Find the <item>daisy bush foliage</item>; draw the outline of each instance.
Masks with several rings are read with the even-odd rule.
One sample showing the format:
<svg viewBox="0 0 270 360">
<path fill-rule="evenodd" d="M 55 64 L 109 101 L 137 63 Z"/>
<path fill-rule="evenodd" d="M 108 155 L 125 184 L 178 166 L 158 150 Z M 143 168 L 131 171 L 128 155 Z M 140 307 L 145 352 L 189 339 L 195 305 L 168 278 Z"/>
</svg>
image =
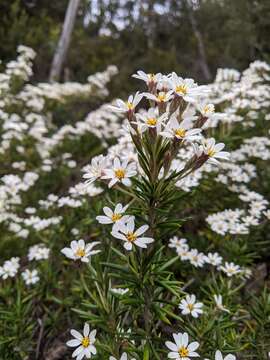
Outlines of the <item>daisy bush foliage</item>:
<svg viewBox="0 0 270 360">
<path fill-rule="evenodd" d="M 242 73 L 232 69 L 219 69 L 214 83 L 200 86 L 192 79 L 186 79 L 173 72 L 169 74 L 149 74 L 139 71 L 135 74 L 140 90 L 124 99 L 108 100 L 107 84 L 118 71 L 113 65 L 101 73 L 89 76 L 86 83 L 30 83 L 35 52 L 31 49 L 20 45 L 17 59 L 2 66 L 0 77 L 0 224 L 1 228 L 0 301 L 0 359 L 61 359 L 156 360 L 171 359 L 188 360 L 194 358 L 220 360 L 251 359 L 267 359 L 270 348 L 269 238 L 270 128 L 270 66 L 257 60 Z"/>
</svg>

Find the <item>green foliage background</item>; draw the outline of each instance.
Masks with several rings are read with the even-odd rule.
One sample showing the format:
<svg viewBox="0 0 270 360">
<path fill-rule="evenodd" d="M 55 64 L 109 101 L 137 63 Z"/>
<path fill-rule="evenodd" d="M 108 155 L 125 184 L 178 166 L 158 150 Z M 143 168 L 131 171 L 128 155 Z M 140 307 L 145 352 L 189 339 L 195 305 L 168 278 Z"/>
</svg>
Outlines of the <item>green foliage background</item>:
<svg viewBox="0 0 270 360">
<path fill-rule="evenodd" d="M 173 70 L 180 74 L 194 78 L 201 82 L 205 81 L 199 65 L 197 41 L 191 26 L 184 0 L 144 0 L 138 16 L 134 16 L 132 12 L 137 2 L 128 0 L 121 4 L 119 0 L 107 1 L 101 0 L 97 2 L 99 14 L 87 24 L 85 20 L 91 12 L 91 0 L 82 0 L 80 6 L 70 48 L 65 63 L 62 79 L 83 80 L 91 73 L 102 70 L 111 63 L 119 66 L 120 74 L 112 85 L 112 96 L 125 94 L 135 88 L 135 82 L 126 82 L 130 75 L 139 68 L 149 72 L 169 72 Z M 210 0 L 200 0 L 194 14 L 203 39 L 208 64 L 213 78 L 218 67 L 232 67 L 243 71 L 252 60 L 259 59 L 269 61 L 270 57 L 269 35 L 270 31 L 270 3 L 266 0 L 228 0 L 224 1 Z M 35 79 L 43 81 L 47 80 L 53 55 L 61 30 L 68 1 L 64 0 L 53 1 L 39 0 L 18 0 L 12 1 L 0 0 L 1 23 L 0 28 L 0 55 L 3 60 L 14 58 L 17 45 L 24 44 L 34 48 L 38 54 L 35 64 Z M 119 11 L 126 11 L 124 30 L 118 30 L 113 20 Z M 156 10 L 158 5 L 166 6 L 168 10 L 165 14 Z M 110 29 L 111 35 L 99 35 L 102 28 Z"/>
</svg>

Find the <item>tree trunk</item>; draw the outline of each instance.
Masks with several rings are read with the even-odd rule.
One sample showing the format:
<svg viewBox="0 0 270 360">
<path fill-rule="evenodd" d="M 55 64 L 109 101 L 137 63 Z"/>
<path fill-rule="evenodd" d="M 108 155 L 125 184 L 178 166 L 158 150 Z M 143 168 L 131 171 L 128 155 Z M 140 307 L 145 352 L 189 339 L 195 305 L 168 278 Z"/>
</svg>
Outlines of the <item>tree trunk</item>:
<svg viewBox="0 0 270 360">
<path fill-rule="evenodd" d="M 51 67 L 49 78 L 50 82 L 59 80 L 61 74 L 62 68 L 67 52 L 70 43 L 72 31 L 73 30 L 80 0 L 69 0 L 69 2 L 66 13 L 61 35 L 55 52 Z"/>
<path fill-rule="evenodd" d="M 209 81 L 212 77 L 207 61 L 206 53 L 202 35 L 198 27 L 198 25 L 195 17 L 193 12 L 192 5 L 189 5 L 189 4 L 188 0 L 185 1 L 188 13 L 189 18 L 194 35 L 196 37 L 198 45 L 198 50 L 200 59 L 199 64 L 201 68 L 203 74 L 206 80 Z"/>
</svg>

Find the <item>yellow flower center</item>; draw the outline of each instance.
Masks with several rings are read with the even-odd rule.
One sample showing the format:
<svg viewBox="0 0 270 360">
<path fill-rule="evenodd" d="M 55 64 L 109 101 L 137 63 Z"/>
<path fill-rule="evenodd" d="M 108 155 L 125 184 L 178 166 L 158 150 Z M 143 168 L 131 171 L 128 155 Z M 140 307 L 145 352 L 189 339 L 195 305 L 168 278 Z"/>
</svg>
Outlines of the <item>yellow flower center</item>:
<svg viewBox="0 0 270 360">
<path fill-rule="evenodd" d="M 126 101 L 126 105 L 128 109 L 129 110 L 133 110 L 134 108 L 134 107 L 133 103 L 127 102 Z"/>
<path fill-rule="evenodd" d="M 133 232 L 128 232 L 126 236 L 127 240 L 130 242 L 134 242 L 137 238 L 136 234 L 132 233 Z"/>
<path fill-rule="evenodd" d="M 86 254 L 84 249 L 80 248 L 78 248 L 76 252 L 76 255 L 79 257 L 84 257 L 85 255 Z"/>
<path fill-rule="evenodd" d="M 155 74 L 151 73 L 150 74 L 149 72 L 148 77 L 150 81 L 154 81 L 155 79 Z"/>
<path fill-rule="evenodd" d="M 121 180 L 122 179 L 125 177 L 125 171 L 122 169 L 118 169 L 116 170 L 115 171 L 115 176 L 119 179 Z"/>
<path fill-rule="evenodd" d="M 122 215 L 120 214 L 113 214 L 111 218 L 113 222 L 115 222 L 121 219 Z"/>
<path fill-rule="evenodd" d="M 177 129 L 175 131 L 175 135 L 180 137 L 183 138 L 184 138 L 186 134 L 186 130 L 182 128 Z"/>
<path fill-rule="evenodd" d="M 216 152 L 212 149 L 209 149 L 207 153 L 208 156 L 210 157 L 214 156 Z"/>
<path fill-rule="evenodd" d="M 187 306 L 190 311 L 192 311 L 194 307 L 193 304 L 188 304 Z"/>
<path fill-rule="evenodd" d="M 166 94 L 164 93 L 159 93 L 157 97 L 158 101 L 162 102 L 165 101 L 166 97 Z"/>
<path fill-rule="evenodd" d="M 183 84 L 184 85 L 181 85 L 177 86 L 175 92 L 176 90 L 176 93 L 184 95 L 188 94 L 187 93 L 187 86 Z"/>
<path fill-rule="evenodd" d="M 90 345 L 90 341 L 89 337 L 83 337 L 83 339 L 81 341 L 82 346 L 85 348 L 86 348 Z"/>
<path fill-rule="evenodd" d="M 189 350 L 183 346 L 179 348 L 178 352 L 181 357 L 187 357 L 189 354 Z"/>
<path fill-rule="evenodd" d="M 154 126 L 157 124 L 157 119 L 155 118 L 148 118 L 147 121 L 147 125 Z"/>
<path fill-rule="evenodd" d="M 203 111 L 205 114 L 214 112 L 215 108 L 213 105 L 209 104 L 207 105 L 203 108 Z"/>
</svg>

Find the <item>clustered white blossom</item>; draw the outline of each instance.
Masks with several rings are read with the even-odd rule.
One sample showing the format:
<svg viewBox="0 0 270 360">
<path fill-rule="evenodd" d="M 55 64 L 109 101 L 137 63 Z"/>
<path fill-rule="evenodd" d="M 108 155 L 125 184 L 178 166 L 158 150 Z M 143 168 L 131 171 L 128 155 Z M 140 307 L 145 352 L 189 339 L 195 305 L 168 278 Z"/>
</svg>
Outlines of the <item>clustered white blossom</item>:
<svg viewBox="0 0 270 360">
<path fill-rule="evenodd" d="M 179 239 L 175 237 L 169 240 L 169 248 L 174 248 L 179 257 L 182 261 L 189 261 L 191 265 L 197 268 L 200 268 L 208 264 L 213 266 L 218 271 L 224 272 L 227 276 L 231 277 L 233 275 L 240 273 L 244 274 L 246 269 L 242 268 L 242 270 L 239 265 L 233 264 L 235 263 L 225 261 L 223 266 L 223 259 L 217 252 L 213 253 L 203 254 L 205 253 L 200 252 L 196 249 L 190 249 L 186 239 L 182 238 L 183 239 Z"/>
<path fill-rule="evenodd" d="M 223 184 L 232 192 L 236 193 L 243 206 L 207 215 L 206 221 L 213 232 L 222 236 L 229 234 L 247 235 L 254 226 L 270 219 L 269 203 L 264 196 L 252 190 L 251 181 L 258 176 L 256 167 L 252 162 L 253 158 L 265 161 L 270 160 L 270 139 L 265 136 L 245 138 L 239 148 L 229 153 L 224 151 L 224 143 L 216 143 L 214 138 L 206 137 L 207 132 L 222 125 L 229 133 L 233 126 L 254 127 L 260 113 L 269 122 L 270 88 L 266 82 L 270 80 L 270 68 L 266 63 L 258 61 L 253 63 L 242 73 L 232 69 L 219 69 L 214 83 L 206 86 L 199 86 L 191 79 L 184 79 L 176 74 L 149 74 L 139 71 L 133 76 L 145 82 L 148 87 L 148 92 L 133 94 L 125 101 L 119 99 L 90 112 L 85 119 L 58 127 L 52 124 L 52 116 L 49 106 L 55 102 L 64 104 L 77 97 L 87 98 L 91 97 L 102 98 L 109 94 L 106 85 L 118 70 L 112 65 L 105 71 L 88 77 L 86 84 L 70 82 L 32 85 L 28 82 L 32 74 L 32 63 L 36 53 L 28 47 L 19 46 L 17 59 L 8 63 L 4 72 L 0 73 L 0 113 L 1 125 L 0 156 L 13 159 L 10 166 L 0 180 L 0 220 L 13 235 L 22 239 L 60 225 L 64 216 L 63 208 L 77 209 L 83 206 L 88 198 L 101 194 L 104 189 L 93 184 L 97 180 L 109 187 L 130 187 L 132 180 L 142 173 L 132 140 L 136 129 L 141 135 L 147 131 L 158 134 L 169 141 L 182 144 L 167 175 L 185 168 L 186 163 L 194 157 L 201 160 L 195 171 L 178 180 L 176 187 L 187 192 L 200 185 L 203 179 L 214 173 L 216 182 Z M 24 206 L 24 195 L 31 192 L 41 179 L 61 167 L 72 170 L 79 167 L 71 151 L 67 152 L 63 149 L 67 142 L 78 141 L 84 136 L 90 134 L 98 138 L 107 152 L 107 156 L 99 155 L 92 158 L 91 163 L 82 167 L 84 182 L 75 183 L 63 194 L 49 193 L 35 203 Z M 128 213 L 129 205 L 118 203 L 103 208 L 103 213 L 96 218 L 99 223 L 111 227 L 111 234 L 129 252 L 135 247 L 146 248 L 154 242 L 154 238 L 145 234 L 149 231 L 149 225 L 136 226 L 136 218 Z M 187 239 L 175 237 L 169 240 L 169 247 L 175 250 L 181 261 L 186 261 L 196 268 L 211 267 L 230 278 L 235 275 L 246 276 L 249 270 L 222 257 L 218 252 L 204 253 L 195 248 L 190 248 Z M 97 353 L 95 345 L 96 333 L 86 322 L 82 334 L 75 330 L 70 330 L 74 339 L 67 342 L 68 346 L 76 348 L 71 356 L 78 360 L 91 357 Z M 74 240 L 62 252 L 66 257 L 75 261 L 87 262 L 100 251 L 92 249 L 101 242 L 84 242 L 78 229 L 74 228 L 70 231 Z M 188 360 L 198 356 L 199 342 L 190 342 L 188 333 L 173 334 L 174 342 L 166 341 L 166 346 L 169 350 L 168 357 L 172 359 Z M 21 278 L 30 287 L 39 281 L 43 274 L 36 269 L 23 268 L 18 257 L 13 257 L 0 265 L 0 278 L 4 280 L 16 277 L 21 265 Z M 200 317 L 204 312 L 204 304 L 197 301 L 195 294 L 187 294 L 179 303 L 179 310 L 183 316 Z M 49 259 L 50 249 L 41 243 L 29 247 L 27 258 L 29 262 Z M 230 310 L 224 305 L 222 296 L 216 293 L 213 298 L 216 309 L 229 314 Z M 183 99 L 187 105 L 179 122 L 174 110 Z M 218 349 L 215 353 L 215 360 L 236 360 L 235 355 L 223 355 Z M 117 296 L 124 296 L 129 290 L 111 286 L 110 291 Z M 146 110 L 138 109 L 143 98 L 151 101 L 151 107 Z M 15 81 L 20 81 L 22 86 L 15 96 L 11 90 Z M 38 164 L 34 166 L 29 159 L 33 153 L 38 157 Z M 128 355 L 124 351 L 119 360 L 129 360 Z M 117 138 L 116 144 L 108 146 L 110 138 Z M 121 126 L 122 117 L 127 118 Z M 117 360 L 112 355 L 109 360 Z M 222 113 L 215 110 L 222 109 Z"/>
</svg>

